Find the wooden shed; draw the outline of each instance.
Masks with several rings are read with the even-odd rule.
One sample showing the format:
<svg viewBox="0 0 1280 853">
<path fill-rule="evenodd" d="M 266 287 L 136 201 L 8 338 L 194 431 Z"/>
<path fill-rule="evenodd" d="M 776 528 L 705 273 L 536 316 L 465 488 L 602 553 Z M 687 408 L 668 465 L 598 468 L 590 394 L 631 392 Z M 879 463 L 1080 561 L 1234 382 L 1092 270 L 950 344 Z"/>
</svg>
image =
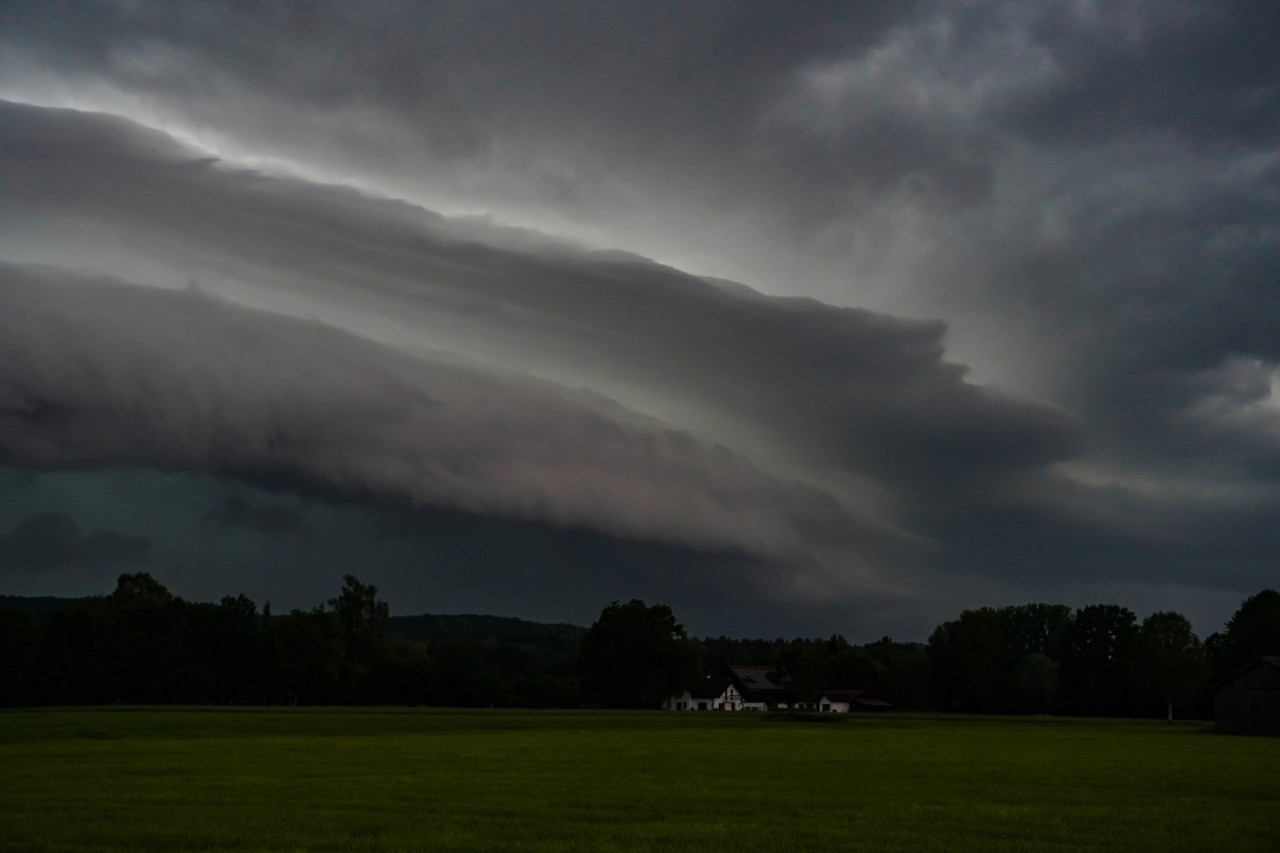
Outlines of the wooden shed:
<svg viewBox="0 0 1280 853">
<path fill-rule="evenodd" d="M 1268 656 L 1258 658 L 1238 671 L 1213 685 L 1215 718 L 1218 731 L 1231 734 L 1269 735 L 1280 736 L 1280 657 Z"/>
</svg>

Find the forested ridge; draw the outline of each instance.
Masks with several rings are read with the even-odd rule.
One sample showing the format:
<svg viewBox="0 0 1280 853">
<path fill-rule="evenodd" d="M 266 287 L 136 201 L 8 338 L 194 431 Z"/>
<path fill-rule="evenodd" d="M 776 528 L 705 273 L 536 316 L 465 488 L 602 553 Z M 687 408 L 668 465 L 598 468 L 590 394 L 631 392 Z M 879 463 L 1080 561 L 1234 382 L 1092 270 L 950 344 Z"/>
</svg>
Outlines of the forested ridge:
<svg viewBox="0 0 1280 853">
<path fill-rule="evenodd" d="M 669 607 L 637 601 L 607 605 L 591 628 L 475 614 L 391 616 L 375 587 L 349 575 L 335 597 L 311 609 L 278 614 L 240 594 L 214 603 L 184 601 L 147 573 L 123 574 L 111 594 L 77 599 L 0 597 L 0 705 L 114 704 L 390 704 L 496 707 L 653 707 L 682 686 L 723 674 L 729 664 L 770 663 L 793 692 L 859 687 L 899 708 L 985 713 L 1145 716 L 1207 716 L 1210 684 L 1259 655 L 1280 653 L 1280 593 L 1267 589 L 1247 598 L 1222 630 L 1201 641 L 1181 614 L 1158 611 L 1141 620 L 1124 606 L 1100 604 L 1077 609 L 1044 603 L 968 610 L 937 627 L 925 643 L 883 639 L 858 646 L 839 636 L 814 639 L 689 638 Z"/>
</svg>

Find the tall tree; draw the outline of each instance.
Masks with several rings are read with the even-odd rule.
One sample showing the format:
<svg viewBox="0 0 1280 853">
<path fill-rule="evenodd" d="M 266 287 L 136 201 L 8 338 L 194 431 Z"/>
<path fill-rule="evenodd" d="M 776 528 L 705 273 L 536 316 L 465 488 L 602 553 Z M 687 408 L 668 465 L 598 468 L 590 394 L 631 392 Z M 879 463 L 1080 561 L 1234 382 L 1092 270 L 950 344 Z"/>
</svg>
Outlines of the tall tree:
<svg viewBox="0 0 1280 853">
<path fill-rule="evenodd" d="M 110 668 L 113 623 L 104 597 L 74 600 L 42 615 L 38 620 L 41 642 L 35 674 L 37 701 L 48 704 L 75 704 L 118 700 L 123 698 L 112 683 Z"/>
<path fill-rule="evenodd" d="M 149 573 L 120 574 L 116 588 L 107 599 L 110 616 L 110 655 L 106 662 L 109 680 L 117 694 L 113 699 L 147 703 L 175 701 L 174 682 L 169 676 L 174 663 L 188 652 L 182 633 L 185 604 Z"/>
<path fill-rule="evenodd" d="M 887 700 L 900 709 L 929 707 L 929 663 L 926 645 L 917 642 L 905 643 L 896 642 L 886 635 L 876 642 L 867 645 L 862 648 L 871 655 L 882 670 L 866 686 L 873 691 L 876 698 Z"/>
<path fill-rule="evenodd" d="M 1017 712 L 1033 714 L 1047 713 L 1053 708 L 1057 692 L 1059 666 L 1057 662 L 1040 652 L 1031 652 L 1022 656 L 1017 675 Z"/>
<path fill-rule="evenodd" d="M 1018 674 L 1023 654 L 1014 642 L 1011 630 L 1010 608 L 997 609 L 985 607 L 965 611 L 956 619 L 939 626 L 930 637 L 927 651 L 931 674 L 931 691 L 934 703 L 940 710 L 970 712 L 997 713 L 1017 710 Z"/>
<path fill-rule="evenodd" d="M 268 635 L 276 664 L 279 680 L 275 691 L 280 699 L 289 704 L 331 704 L 343 698 L 341 691 L 343 655 L 342 627 L 334 611 L 317 608 L 310 611 L 294 610 L 287 615 L 273 617 Z"/>
<path fill-rule="evenodd" d="M 1224 633 L 1215 643 L 1214 677 L 1225 677 L 1257 657 L 1265 655 L 1280 655 L 1280 591 L 1265 589 L 1246 599 L 1228 622 Z"/>
<path fill-rule="evenodd" d="M 116 588 L 111 595 L 111 601 L 115 606 L 125 609 L 134 609 L 155 608 L 174 602 L 174 596 L 166 587 L 147 572 L 121 574 L 118 578 Z"/>
<path fill-rule="evenodd" d="M 818 658 L 808 643 L 801 639 L 780 645 L 775 651 L 773 662 L 773 669 L 767 677 L 781 690 L 783 696 L 782 700 L 790 708 L 794 708 L 797 702 L 804 700 L 816 689 Z"/>
<path fill-rule="evenodd" d="M 1162 702 L 1165 706 L 1167 721 L 1172 721 L 1174 704 L 1188 700 L 1204 685 L 1208 672 L 1207 656 L 1187 617 L 1175 612 L 1155 612 L 1144 620 L 1138 633 L 1135 661 L 1135 681 L 1148 697 Z"/>
<path fill-rule="evenodd" d="M 1021 654 L 1018 668 L 1015 710 L 1024 713 L 1046 713 L 1054 707 L 1058 688 L 1059 664 L 1072 618 L 1071 609 L 1063 604 L 1031 603 L 1006 609 L 1012 644 Z"/>
<path fill-rule="evenodd" d="M 1137 632 L 1136 615 L 1128 609 L 1117 605 L 1097 604 L 1077 610 L 1066 634 L 1060 668 L 1060 700 L 1065 710 L 1071 713 L 1086 715 L 1124 715 L 1132 712 L 1130 675 Z"/>
<path fill-rule="evenodd" d="M 815 681 L 817 686 L 825 688 L 858 688 L 872 690 L 879 698 L 883 693 L 884 681 L 888 671 L 886 665 L 867 649 L 850 645 L 842 636 L 834 636 L 822 645 L 815 658 Z"/>
<path fill-rule="evenodd" d="M 653 708 L 690 682 L 693 676 L 694 657 L 684 627 L 677 623 L 670 607 L 665 605 L 647 606 L 643 600 L 635 599 L 625 604 L 615 602 L 604 608 L 599 617 L 582 637 L 579 648 L 578 668 L 584 693 L 588 700 L 604 707 L 625 708 Z"/>
<path fill-rule="evenodd" d="M 32 689 L 31 681 L 32 667 L 38 645 L 38 635 L 34 619 L 26 613 L 18 610 L 0 607 L 0 705 L 15 705 L 30 700 Z"/>
<path fill-rule="evenodd" d="M 372 661 L 386 639 L 389 616 L 388 604 L 377 599 L 377 586 L 363 583 L 354 575 L 345 575 L 341 594 L 329 602 L 336 612 L 345 640 L 348 659 L 355 663 L 366 664 Z"/>
<path fill-rule="evenodd" d="M 1043 603 L 1032 603 L 1007 609 L 1013 644 L 1024 654 L 1038 654 L 1056 662 L 1060 657 L 1072 616 L 1069 606 Z"/>
</svg>

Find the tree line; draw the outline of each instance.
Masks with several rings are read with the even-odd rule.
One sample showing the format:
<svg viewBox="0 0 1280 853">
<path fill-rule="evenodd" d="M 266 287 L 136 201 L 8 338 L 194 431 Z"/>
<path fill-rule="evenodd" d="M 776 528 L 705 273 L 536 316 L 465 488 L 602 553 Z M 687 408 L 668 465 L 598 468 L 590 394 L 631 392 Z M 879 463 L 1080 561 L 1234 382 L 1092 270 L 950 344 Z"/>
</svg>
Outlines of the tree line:
<svg viewBox="0 0 1280 853">
<path fill-rule="evenodd" d="M 312 609 L 273 615 L 268 603 L 261 610 L 243 594 L 213 603 L 184 602 L 147 573 L 123 574 L 111 595 L 44 602 L 37 614 L 0 606 L 0 705 L 112 704 L 378 704 L 533 707 L 568 707 L 581 704 L 575 667 L 579 629 L 526 638 L 500 629 L 495 636 L 437 636 L 418 618 L 393 620 L 374 586 L 348 575 L 338 596 Z M 392 626 L 398 621 L 407 636 L 395 636 Z"/>
<path fill-rule="evenodd" d="M 26 600 L 27 609 L 0 606 L 0 705 L 141 703 L 216 704 L 384 704 L 498 707 L 654 707 L 697 680 L 724 674 L 729 664 L 770 664 L 788 693 L 798 695 L 824 688 L 860 688 L 898 708 L 984 713 L 1132 716 L 1209 715 L 1208 685 L 1260 655 L 1280 653 L 1280 593 L 1268 589 L 1246 599 L 1224 628 L 1201 642 L 1181 613 L 1155 612 L 1140 622 L 1128 608 L 1105 604 L 1079 608 L 1045 604 L 967 610 L 936 628 L 926 643 L 881 640 L 859 645 L 838 636 L 809 639 L 690 638 L 669 607 L 636 600 L 608 605 L 589 629 L 480 616 L 393 617 L 373 586 L 348 575 L 336 597 L 314 608 L 275 615 L 242 595 L 212 603 L 184 602 L 147 573 L 122 574 L 112 594 L 82 599 Z"/>
<path fill-rule="evenodd" d="M 611 707 L 649 707 L 699 678 L 722 673 L 731 662 L 772 664 L 779 686 L 794 698 L 823 689 L 856 687 L 899 708 L 998 714 L 1057 714 L 1087 716 L 1138 716 L 1211 715 L 1210 685 L 1261 655 L 1280 653 L 1280 592 L 1264 590 L 1246 599 L 1224 628 L 1201 642 L 1185 615 L 1167 611 L 1153 613 L 1140 623 L 1131 609 L 1105 603 L 1079 608 L 1043 603 L 967 610 L 938 626 L 925 644 L 896 642 L 887 637 L 858 647 L 840 637 L 790 640 L 688 639 L 668 607 L 635 601 L 608 606 L 583 639 L 579 665 L 587 700 Z"/>
<path fill-rule="evenodd" d="M 1130 609 L 1105 603 L 1072 610 L 1064 606 L 1043 604 L 970 610 L 936 628 L 928 643 L 932 702 L 938 709 L 986 713 L 1053 713 L 1088 716 L 1172 716 L 1179 706 L 1185 716 L 1211 716 L 1210 685 L 1259 656 L 1280 652 L 1280 593 L 1267 589 L 1245 599 L 1223 629 L 1200 642 L 1185 615 L 1170 611 L 1154 612 L 1140 622 Z"/>
</svg>

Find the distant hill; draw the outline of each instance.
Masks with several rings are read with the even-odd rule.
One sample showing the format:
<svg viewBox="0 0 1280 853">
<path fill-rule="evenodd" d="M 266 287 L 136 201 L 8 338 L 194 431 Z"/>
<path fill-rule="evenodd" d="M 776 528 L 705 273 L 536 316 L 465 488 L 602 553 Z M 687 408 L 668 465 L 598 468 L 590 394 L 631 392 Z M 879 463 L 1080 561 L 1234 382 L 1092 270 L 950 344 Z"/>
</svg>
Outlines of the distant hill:
<svg viewBox="0 0 1280 853">
<path fill-rule="evenodd" d="M 35 616 L 63 607 L 79 599 L 73 598 L 65 598 L 49 596 L 31 597 L 8 595 L 0 595 L 0 610 L 7 609 L 17 610 Z"/>
<path fill-rule="evenodd" d="M 482 640 L 490 639 L 508 642 L 567 648 L 576 646 L 586 629 L 582 627 L 563 623 L 541 623 L 517 618 L 474 614 L 451 615 L 437 614 L 423 614 L 411 616 L 392 616 L 389 621 L 388 632 L 391 636 L 414 641 L 427 641 L 454 638 L 462 638 Z M 49 596 L 31 597 L 0 594 L 0 609 L 12 609 L 36 616 L 65 606 L 79 599 Z"/>
<path fill-rule="evenodd" d="M 540 623 L 517 618 L 472 614 L 453 615 L 423 614 L 415 616 L 392 616 L 389 622 L 388 632 L 391 636 L 409 640 L 426 641 L 462 637 L 470 639 L 488 639 L 545 646 L 575 647 L 587 629 L 564 623 Z"/>
</svg>

